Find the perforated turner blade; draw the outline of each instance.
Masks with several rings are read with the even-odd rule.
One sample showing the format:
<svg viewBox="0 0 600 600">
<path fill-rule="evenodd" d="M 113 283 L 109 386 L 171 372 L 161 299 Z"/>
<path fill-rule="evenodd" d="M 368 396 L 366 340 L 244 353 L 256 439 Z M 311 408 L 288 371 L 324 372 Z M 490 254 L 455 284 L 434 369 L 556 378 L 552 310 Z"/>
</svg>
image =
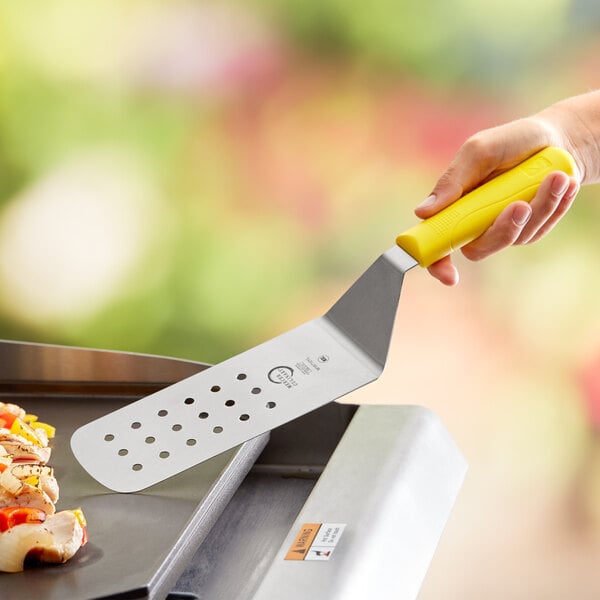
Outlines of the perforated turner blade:
<svg viewBox="0 0 600 600">
<path fill-rule="evenodd" d="M 376 379 L 383 370 L 401 288 L 404 272 L 418 263 L 399 247 L 394 247 L 379 258 L 323 317 L 308 322 L 275 338 L 81 427 L 71 437 L 71 448 L 82 466 L 103 485 L 119 492 L 137 491 L 150 486 L 310 411 Z"/>
<path fill-rule="evenodd" d="M 573 174 L 575 167 L 569 154 L 555 148 L 547 148 L 509 171 L 471 192 L 452 205 L 398 237 L 396 246 L 381 255 L 324 316 L 311 321 L 212 367 L 87 424 L 75 431 L 71 439 L 71 447 L 75 456 L 88 473 L 105 486 L 117 492 L 132 492 L 144 489 L 317 408 L 377 379 L 384 368 L 405 272 L 417 265 L 427 266 L 477 237 L 490 225 L 505 206 L 516 199 L 531 200 L 544 177 L 556 169 Z"/>
</svg>

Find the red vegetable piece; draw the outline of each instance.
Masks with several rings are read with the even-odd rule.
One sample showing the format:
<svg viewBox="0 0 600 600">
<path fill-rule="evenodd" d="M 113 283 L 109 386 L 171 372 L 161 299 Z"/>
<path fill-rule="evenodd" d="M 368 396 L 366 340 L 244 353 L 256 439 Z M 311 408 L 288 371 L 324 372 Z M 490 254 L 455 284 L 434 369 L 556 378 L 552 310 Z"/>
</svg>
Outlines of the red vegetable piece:
<svg viewBox="0 0 600 600">
<path fill-rule="evenodd" d="M 23 507 L 8 507 L 0 509 L 0 532 L 6 531 L 14 526 L 26 523 L 41 523 L 45 521 L 46 517 L 46 513 L 40 509 Z"/>
<path fill-rule="evenodd" d="M 17 417 L 13 414 L 8 412 L 3 412 L 1 413 L 0 414 L 0 427 L 9 428 L 11 427 L 14 421 Z"/>
</svg>

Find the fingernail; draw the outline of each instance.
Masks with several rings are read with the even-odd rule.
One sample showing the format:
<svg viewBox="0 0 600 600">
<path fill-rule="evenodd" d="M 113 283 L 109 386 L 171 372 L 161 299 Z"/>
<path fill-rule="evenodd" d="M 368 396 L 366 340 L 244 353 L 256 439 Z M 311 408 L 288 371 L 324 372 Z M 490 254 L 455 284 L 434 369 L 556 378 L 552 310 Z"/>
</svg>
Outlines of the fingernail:
<svg viewBox="0 0 600 600">
<path fill-rule="evenodd" d="M 552 193 L 558 196 L 562 196 L 566 191 L 569 185 L 569 180 L 564 181 L 562 177 L 555 177 L 552 182 L 551 189 Z"/>
<path fill-rule="evenodd" d="M 436 198 L 435 194 L 431 194 L 416 207 L 416 209 L 430 208 L 435 202 Z"/>
<path fill-rule="evenodd" d="M 579 192 L 579 188 L 580 187 L 576 186 L 565 196 L 565 199 L 569 201 L 573 199 L 578 193 Z"/>
<path fill-rule="evenodd" d="M 524 226 L 527 223 L 531 216 L 531 209 L 526 206 L 518 205 L 513 211 L 512 215 L 512 219 L 515 224 L 520 227 Z"/>
</svg>

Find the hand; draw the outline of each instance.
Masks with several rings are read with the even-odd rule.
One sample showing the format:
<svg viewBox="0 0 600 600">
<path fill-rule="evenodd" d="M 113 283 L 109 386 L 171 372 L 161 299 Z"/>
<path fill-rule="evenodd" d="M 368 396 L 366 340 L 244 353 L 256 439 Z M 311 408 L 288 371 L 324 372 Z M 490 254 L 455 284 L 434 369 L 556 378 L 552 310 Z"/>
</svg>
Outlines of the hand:
<svg viewBox="0 0 600 600">
<path fill-rule="evenodd" d="M 466 258 L 473 261 L 479 261 L 512 245 L 530 244 L 537 241 L 550 232 L 571 206 L 579 190 L 579 183 L 576 178 L 568 176 L 561 172 L 555 172 L 546 177 L 533 200 L 529 203 L 522 201 L 513 203 L 504 209 L 492 225 L 477 239 L 463 247 L 461 251 Z M 449 255 L 431 265 L 428 269 L 433 276 L 446 285 L 456 285 L 459 280 L 459 274 Z M 434 214 L 443 207 L 437 209 L 438 198 L 442 198 L 441 194 L 431 203 L 424 203 L 415 210 L 418 217 L 425 218 Z"/>
<path fill-rule="evenodd" d="M 480 132 L 468 140 L 460 149 L 453 161 L 437 183 L 431 195 L 414 210 L 419 218 L 428 218 L 461 197 L 466 193 L 516 165 L 543 148 L 551 145 L 564 147 L 574 155 L 580 173 L 585 173 L 580 154 L 567 137 L 549 120 L 538 116 L 511 122 L 502 126 Z M 553 228 L 569 209 L 579 189 L 581 174 L 571 177 L 561 172 L 554 172 L 543 181 L 534 199 L 529 203 L 523 201 L 512 203 L 499 215 L 492 226 L 478 238 L 461 249 L 464 256 L 473 261 L 481 260 L 509 246 L 532 243 L 542 238 Z M 429 266 L 429 273 L 446 285 L 455 285 L 459 278 L 458 271 L 449 256 Z"/>
</svg>

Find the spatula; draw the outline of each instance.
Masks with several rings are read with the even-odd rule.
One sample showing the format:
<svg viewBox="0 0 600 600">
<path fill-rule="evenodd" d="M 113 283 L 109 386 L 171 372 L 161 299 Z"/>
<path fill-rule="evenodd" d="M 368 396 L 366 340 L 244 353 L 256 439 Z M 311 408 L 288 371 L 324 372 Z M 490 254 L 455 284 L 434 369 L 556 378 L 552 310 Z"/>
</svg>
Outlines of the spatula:
<svg viewBox="0 0 600 600">
<path fill-rule="evenodd" d="M 507 205 L 516 200 L 531 201 L 544 177 L 557 169 L 573 176 L 576 168 L 571 156 L 561 149 L 548 147 L 473 191 L 439 213 L 413 227 L 397 238 L 397 245 L 382 254 L 333 306 L 326 314 L 186 379 L 87 424 L 75 431 L 71 439 L 72 452 L 87 472 L 106 487 L 119 492 L 139 491 L 317 408 L 377 379 L 383 371 L 405 272 L 418 264 L 426 267 L 481 235 Z"/>
</svg>

